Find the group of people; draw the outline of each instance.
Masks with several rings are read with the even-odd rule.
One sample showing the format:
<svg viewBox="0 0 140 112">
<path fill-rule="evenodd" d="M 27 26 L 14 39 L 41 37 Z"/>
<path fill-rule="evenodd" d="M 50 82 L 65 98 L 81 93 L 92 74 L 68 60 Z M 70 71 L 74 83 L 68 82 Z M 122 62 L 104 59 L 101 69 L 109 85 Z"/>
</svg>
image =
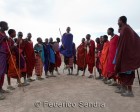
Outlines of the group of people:
<svg viewBox="0 0 140 112">
<path fill-rule="evenodd" d="M 58 74 L 59 74 L 58 69 L 61 65 L 61 57 L 59 51 L 59 46 L 60 38 L 57 38 L 56 41 L 53 41 L 53 38 L 46 38 L 44 42 L 43 42 L 41 38 L 37 38 L 37 45 L 36 43 L 34 47 L 31 38 L 32 38 L 32 34 L 30 33 L 27 34 L 27 38 L 24 38 L 23 40 L 23 34 L 22 32 L 18 32 L 17 34 L 17 38 L 15 38 L 16 36 L 16 31 L 13 29 L 8 29 L 8 25 L 7 22 L 3 21 L 1 21 L 0 24 L 0 100 L 6 99 L 4 98 L 6 97 L 2 94 L 4 93 L 8 93 L 10 92 L 9 90 L 14 90 L 15 89 L 11 84 L 11 79 L 13 78 L 17 80 L 18 86 L 19 87 L 27 86 L 31 84 L 29 83 L 36 80 L 32 78 L 34 71 L 35 70 L 36 79 L 39 80 L 43 80 L 42 76 L 43 72 L 43 67 L 44 69 L 46 78 L 51 77 L 55 77 L 55 75 L 53 73 L 55 69 Z M 2 88 L 4 83 L 5 75 L 6 74 L 7 74 L 7 78 L 8 84 L 7 90 L 5 90 Z M 8 31 L 8 35 L 10 36 L 7 36 L 5 32 Z M 22 77 L 24 80 L 24 82 L 22 82 Z M 48 72 L 50 72 L 50 75 L 48 75 Z"/>
<path fill-rule="evenodd" d="M 59 76 L 60 74 L 58 68 L 60 67 L 62 62 L 61 55 L 63 55 L 64 59 L 64 65 L 65 65 L 64 69 L 68 70 L 68 75 L 73 75 L 73 68 L 77 63 L 77 71 L 76 76 L 79 75 L 79 70 L 83 71 L 82 76 L 85 76 L 85 72 L 87 67 L 89 72 L 89 78 L 94 78 L 94 71 L 96 72 L 95 66 L 100 76 L 95 79 L 103 79 L 104 83 L 113 86 L 117 86 L 116 93 L 121 93 L 122 96 L 129 96 L 129 97 L 133 96 L 132 87 L 133 82 L 135 77 L 135 70 L 140 67 L 140 52 L 137 51 L 140 47 L 140 38 L 135 32 L 127 23 L 127 19 L 125 16 L 121 16 L 118 21 L 120 36 L 116 35 L 113 28 L 108 28 L 107 34 L 111 36 L 110 42 L 108 39 L 108 35 L 104 35 L 99 38 L 96 38 L 96 46 L 94 40 L 91 39 L 91 35 L 89 34 L 86 35 L 86 38 L 82 38 L 82 42 L 76 49 L 76 45 L 73 41 L 73 34 L 70 33 L 71 29 L 70 27 L 67 27 L 66 32 L 62 35 L 61 39 L 57 37 L 56 41 L 53 41 L 53 38 L 46 38 L 43 43 L 42 38 L 37 38 L 37 44 L 33 45 L 32 39 L 32 34 L 28 33 L 26 38 L 23 39 L 23 32 L 18 32 L 16 39 L 16 31 L 13 29 L 8 29 L 8 23 L 4 21 L 0 21 L 0 100 L 5 99 L 4 93 L 10 92 L 9 91 L 2 89 L 6 73 L 7 75 L 8 86 L 7 89 L 13 90 L 15 89 L 11 84 L 11 78 L 16 79 L 19 87 L 26 86 L 30 84 L 30 82 L 35 81 L 32 77 L 34 69 L 35 71 L 36 79 L 39 80 L 43 80 L 42 73 L 43 75 L 43 67 L 44 69 L 46 78 L 53 77 L 57 76 L 53 74 L 55 70 Z M 59 46 L 60 40 L 63 44 Z M 5 32 L 8 30 L 8 37 Z M 23 83 L 21 79 L 23 77 L 24 81 Z"/>
<path fill-rule="evenodd" d="M 96 67 L 99 73 L 99 77 L 96 78 L 98 79 L 102 79 L 104 83 L 109 85 L 110 86 L 116 86 L 117 88 L 118 89 L 114 91 L 117 93 L 121 93 L 122 96 L 129 97 L 133 97 L 134 95 L 132 90 L 132 86 L 135 78 L 135 70 L 139 68 L 140 66 L 140 52 L 138 52 L 140 48 L 140 37 L 136 33 L 127 23 L 127 19 L 125 16 L 121 16 L 118 21 L 119 28 L 118 30 L 119 36 L 115 34 L 114 33 L 114 29 L 112 28 L 108 28 L 107 33 L 107 34 L 111 36 L 111 38 L 109 42 L 108 40 L 108 36 L 106 35 L 99 37 L 101 38 L 96 38 L 97 45 L 96 50 Z"/>
<path fill-rule="evenodd" d="M 95 42 L 91 39 L 91 35 L 89 34 L 86 35 L 86 38 L 82 38 L 82 42 L 81 43 L 77 48 L 76 53 L 76 57 L 74 48 L 75 44 L 73 42 L 73 36 L 70 32 L 70 28 L 67 29 L 67 33 L 65 33 L 62 37 L 62 45 L 60 48 L 60 53 L 64 55 L 64 61 L 66 66 L 69 70 L 70 75 L 73 72 L 73 68 L 71 68 L 71 60 L 75 60 L 74 61 L 77 65 L 77 74 L 75 75 L 79 75 L 79 70 L 83 71 L 82 77 L 83 75 L 84 77 L 86 68 L 88 67 L 89 74 L 89 78 L 93 78 L 95 75 L 96 71 L 95 67 L 96 67 L 100 77 L 96 77 L 96 79 L 102 79 L 103 82 L 111 86 L 116 86 L 117 88 L 115 92 L 119 93 L 123 96 L 128 97 L 133 97 L 134 95 L 132 90 L 132 86 L 135 78 L 135 70 L 139 68 L 140 66 L 140 52 L 138 52 L 140 48 L 140 38 L 136 32 L 127 24 L 127 19 L 125 16 L 121 16 L 118 21 L 119 28 L 118 31 L 119 35 L 114 34 L 114 29 L 110 27 L 107 30 L 107 35 L 104 35 L 99 38 L 96 38 L 96 48 L 95 46 Z M 111 37 L 109 42 L 108 35 Z M 70 72 L 71 69 L 71 73 Z"/>
</svg>

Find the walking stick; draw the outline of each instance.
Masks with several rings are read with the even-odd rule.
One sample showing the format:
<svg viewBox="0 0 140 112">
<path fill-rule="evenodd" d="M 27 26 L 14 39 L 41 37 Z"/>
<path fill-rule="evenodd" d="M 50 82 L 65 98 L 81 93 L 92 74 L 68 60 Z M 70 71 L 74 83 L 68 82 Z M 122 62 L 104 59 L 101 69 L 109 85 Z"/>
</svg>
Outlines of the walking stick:
<svg viewBox="0 0 140 112">
<path fill-rule="evenodd" d="M 137 72 L 139 84 L 140 87 L 140 78 L 138 69 L 137 68 Z"/>
<path fill-rule="evenodd" d="M 62 34 L 60 28 L 59 29 L 59 30 L 61 38 L 62 38 Z"/>
</svg>

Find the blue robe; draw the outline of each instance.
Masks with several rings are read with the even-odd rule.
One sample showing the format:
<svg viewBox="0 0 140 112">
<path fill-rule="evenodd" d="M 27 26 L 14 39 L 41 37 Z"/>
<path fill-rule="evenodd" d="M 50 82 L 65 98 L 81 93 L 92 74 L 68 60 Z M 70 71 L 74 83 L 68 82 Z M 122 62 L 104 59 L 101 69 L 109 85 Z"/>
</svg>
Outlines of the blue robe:
<svg viewBox="0 0 140 112">
<path fill-rule="evenodd" d="M 45 57 L 44 66 L 44 70 L 46 73 L 49 69 L 49 62 L 50 64 L 49 57 L 49 52 L 50 54 L 49 49 L 50 51 L 50 46 L 49 45 L 44 43 L 43 45 L 44 51 L 44 59 Z"/>
<path fill-rule="evenodd" d="M 49 59 L 50 63 L 55 64 L 55 53 L 51 44 L 49 44 Z"/>
<path fill-rule="evenodd" d="M 65 33 L 64 35 L 63 33 L 62 40 L 62 46 L 60 48 L 60 53 L 64 55 L 66 57 L 72 57 L 73 55 L 73 35 L 69 33 Z"/>
<path fill-rule="evenodd" d="M 49 69 L 50 63 L 55 64 L 55 54 L 53 49 L 52 48 L 51 44 L 46 44 L 48 45 L 44 44 L 43 43 L 44 53 L 44 59 L 45 57 L 44 62 L 44 70 L 47 72 Z"/>
<path fill-rule="evenodd" d="M 44 56 L 44 52 L 43 45 L 42 44 L 38 45 L 40 44 L 36 44 L 34 48 L 34 50 L 40 53 L 40 57 L 41 57 L 43 64 L 45 60 Z"/>
</svg>

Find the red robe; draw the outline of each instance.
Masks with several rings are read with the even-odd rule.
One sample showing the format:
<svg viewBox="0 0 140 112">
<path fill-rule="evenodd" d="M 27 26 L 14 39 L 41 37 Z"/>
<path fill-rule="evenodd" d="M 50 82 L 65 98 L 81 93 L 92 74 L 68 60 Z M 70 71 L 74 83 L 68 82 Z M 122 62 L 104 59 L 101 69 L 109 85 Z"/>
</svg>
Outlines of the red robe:
<svg viewBox="0 0 140 112">
<path fill-rule="evenodd" d="M 53 45 L 53 49 L 55 52 L 55 59 L 56 63 L 55 61 L 55 67 L 60 67 L 61 65 L 61 58 L 59 50 L 59 43 L 55 42 Z"/>
<path fill-rule="evenodd" d="M 96 51 L 96 68 L 99 69 L 100 69 L 100 60 L 101 52 L 103 47 L 102 44 L 97 44 Z"/>
<path fill-rule="evenodd" d="M 136 32 L 128 25 L 125 25 L 121 28 L 120 35 L 118 43 L 118 48 L 116 58 L 116 73 L 124 72 L 137 69 L 140 67 L 140 51 L 139 53 L 140 49 L 140 38 Z"/>
<path fill-rule="evenodd" d="M 16 78 L 16 79 L 21 77 L 21 72 L 17 66 L 16 63 L 16 56 L 13 54 L 12 54 L 9 59 L 8 62 L 8 76 L 12 78 Z"/>
<path fill-rule="evenodd" d="M 35 64 L 35 55 L 33 46 L 33 42 L 31 41 L 26 41 L 28 40 L 24 41 L 24 46 L 25 44 L 24 49 L 24 50 L 26 58 L 25 57 L 26 61 L 27 67 L 27 72 L 28 76 L 32 76 L 32 74 Z"/>
<path fill-rule="evenodd" d="M 55 67 L 60 67 L 61 65 L 61 59 L 60 52 L 58 50 L 56 53 L 56 60 Z"/>
<path fill-rule="evenodd" d="M 107 69 L 107 77 L 109 78 L 113 76 L 115 72 L 114 68 L 115 66 L 115 64 L 113 64 L 113 61 L 115 57 L 117 46 L 119 37 L 117 36 L 119 35 L 114 35 L 112 39 L 110 41 L 109 49 L 108 56 Z"/>
<path fill-rule="evenodd" d="M 107 77 L 107 68 L 106 70 L 107 62 L 108 57 L 107 59 L 108 56 L 109 46 L 109 41 L 108 41 L 104 43 L 103 50 L 102 51 L 100 60 L 101 64 L 102 75 L 105 77 Z"/>
<path fill-rule="evenodd" d="M 93 68 L 95 64 L 95 42 L 92 40 L 90 40 L 89 50 L 87 50 L 86 60 L 88 67 L 88 71 L 91 73 L 93 73 Z M 88 46 L 87 45 L 87 47 L 88 47 Z"/>
<path fill-rule="evenodd" d="M 21 73 L 18 66 L 17 67 L 16 59 L 16 55 L 12 48 L 14 46 L 14 42 L 12 38 L 9 38 L 8 42 L 10 50 L 9 53 L 8 66 L 8 76 L 12 78 L 20 78 L 21 77 Z M 10 52 L 11 52 L 11 53 L 10 54 Z"/>
<path fill-rule="evenodd" d="M 85 43 L 82 43 L 78 46 L 77 51 L 77 61 L 78 69 L 83 70 L 85 69 L 87 65 L 86 62 L 86 54 L 87 52 L 85 48 Z"/>
</svg>

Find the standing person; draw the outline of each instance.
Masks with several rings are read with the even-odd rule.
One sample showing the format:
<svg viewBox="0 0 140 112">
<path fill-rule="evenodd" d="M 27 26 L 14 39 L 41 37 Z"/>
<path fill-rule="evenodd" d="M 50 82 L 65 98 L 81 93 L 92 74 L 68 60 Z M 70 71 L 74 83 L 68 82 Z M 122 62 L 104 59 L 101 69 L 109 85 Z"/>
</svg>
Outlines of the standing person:
<svg viewBox="0 0 140 112">
<path fill-rule="evenodd" d="M 95 65 L 95 42 L 89 38 L 91 38 L 91 35 L 89 34 L 86 35 L 86 41 L 87 39 L 86 43 L 87 51 L 86 57 L 86 61 L 88 66 L 88 70 L 90 74 L 91 75 L 87 78 L 93 78 L 93 68 Z"/>
<path fill-rule="evenodd" d="M 96 67 L 99 74 L 99 77 L 95 78 L 98 79 L 102 79 L 101 73 L 102 74 L 100 66 L 100 60 L 102 48 L 102 44 L 101 43 L 100 38 L 96 38 L 96 40 L 95 40 L 97 44 L 96 51 Z"/>
<path fill-rule="evenodd" d="M 103 36 L 100 36 L 99 40 L 100 38 L 101 50 L 102 50 L 104 45 L 103 38 Z"/>
<path fill-rule="evenodd" d="M 14 29 L 10 29 L 8 32 L 9 36 L 10 36 L 8 41 L 9 47 L 9 51 L 8 49 L 9 53 L 8 64 L 8 68 L 7 70 L 8 72 L 7 76 L 8 74 L 7 80 L 8 78 L 8 89 L 13 90 L 13 87 L 11 87 L 11 78 L 17 79 L 18 85 L 19 87 L 28 85 L 30 84 L 26 84 L 26 77 L 25 79 L 26 73 L 25 74 L 26 70 L 25 72 L 26 69 L 25 60 L 22 54 L 21 49 L 19 46 L 19 40 L 16 40 L 16 42 L 14 42 L 14 38 L 16 35 L 16 31 Z M 21 80 L 22 75 L 25 75 L 23 76 L 24 78 L 24 82 L 22 85 Z M 24 69 L 24 73 L 23 71 Z"/>
<path fill-rule="evenodd" d="M 48 41 L 49 41 L 48 38 L 46 38 L 44 44 L 43 43 L 44 51 L 44 55 L 45 59 L 44 62 L 44 69 L 46 78 L 49 78 L 48 71 L 49 71 L 50 61 L 50 56 L 49 58 L 50 54 L 50 47 Z"/>
<path fill-rule="evenodd" d="M 121 85 L 123 89 L 120 90 L 120 94 L 121 92 L 123 97 L 124 96 L 131 97 L 135 95 L 133 95 L 132 86 L 134 81 L 135 75 L 135 70 L 139 68 L 140 66 L 140 52 L 138 52 L 140 47 L 140 38 L 136 32 L 127 24 L 127 18 L 125 16 L 121 16 L 118 21 L 118 24 L 121 30 L 120 31 L 120 36 L 119 38 L 117 51 L 116 58 L 116 65 L 115 70 L 117 74 L 118 72 L 121 79 Z"/>
<path fill-rule="evenodd" d="M 34 46 L 35 54 L 36 52 L 35 57 L 36 60 L 35 65 L 35 73 L 37 77 L 36 79 L 38 80 L 42 80 L 45 79 L 41 77 L 43 72 L 43 65 L 45 60 L 44 57 L 44 51 L 42 43 L 42 39 L 40 37 L 38 38 L 37 39 L 37 44 Z"/>
<path fill-rule="evenodd" d="M 6 97 L 2 94 L 6 92 L 7 91 L 3 90 L 3 87 L 2 89 L 4 82 L 4 77 L 6 73 L 7 67 L 7 63 L 8 53 L 8 49 L 6 41 L 8 40 L 7 35 L 6 37 L 5 31 L 9 30 L 8 29 L 8 25 L 5 21 L 1 21 L 0 24 L 0 100 L 4 100 L 5 98 Z"/>
<path fill-rule="evenodd" d="M 78 46 L 77 51 L 77 66 L 78 66 L 77 70 L 77 74 L 75 75 L 79 75 L 79 70 L 83 71 L 83 72 L 82 76 L 85 76 L 85 72 L 87 65 L 86 60 L 86 56 L 87 52 L 86 49 L 85 38 L 82 38 L 82 43 Z"/>
<path fill-rule="evenodd" d="M 18 32 L 18 36 L 17 45 L 19 51 L 20 57 L 19 55 L 19 60 L 23 59 L 21 60 L 23 61 L 19 63 L 24 65 L 22 66 L 20 66 L 20 70 L 21 74 L 24 79 L 24 82 L 21 86 L 19 83 L 19 87 L 23 86 L 27 86 L 31 84 L 27 81 L 27 67 L 25 59 L 25 44 L 23 38 L 23 33 L 22 32 Z"/>
<path fill-rule="evenodd" d="M 32 76 L 35 64 L 35 55 L 33 45 L 33 43 L 31 39 L 32 38 L 32 34 L 30 32 L 29 34 L 28 32 L 27 37 L 25 40 L 25 46 L 24 50 L 25 52 L 25 56 L 27 67 L 27 78 L 28 82 L 29 82 L 36 81 L 30 77 L 32 77 Z"/>
<path fill-rule="evenodd" d="M 70 33 L 71 29 L 72 28 L 68 27 L 67 26 L 66 33 L 63 34 L 62 39 L 62 44 L 60 48 L 60 52 L 64 57 L 64 62 L 66 66 L 64 67 L 69 68 L 69 58 L 72 58 L 73 54 L 73 35 Z"/>
<path fill-rule="evenodd" d="M 105 35 L 103 37 L 104 44 L 103 49 L 102 51 L 100 60 L 101 64 L 102 74 L 104 79 L 102 80 L 105 81 L 106 84 L 107 78 L 107 68 L 106 70 L 107 66 L 107 60 L 108 62 L 107 58 L 108 59 L 109 45 L 108 37 L 109 36 Z"/>
<path fill-rule="evenodd" d="M 99 40 L 100 38 L 100 52 L 98 52 L 99 62 L 100 62 L 99 65 L 100 72 L 101 76 L 101 80 L 102 78 L 103 80 L 102 71 L 101 58 L 102 51 L 104 46 L 103 36 L 100 36 Z M 97 76 L 97 80 L 98 79 L 100 79 L 100 75 L 99 78 Z"/>
<path fill-rule="evenodd" d="M 53 48 L 55 52 L 55 61 L 56 59 L 55 65 L 55 69 L 58 75 L 60 75 L 59 70 L 58 72 L 58 67 L 62 66 L 61 65 L 61 58 L 60 54 L 59 49 L 60 38 L 56 38 L 56 42 L 54 42 Z"/>
<path fill-rule="evenodd" d="M 9 38 L 8 42 L 10 50 L 9 52 L 12 52 L 8 54 L 11 55 L 12 55 L 12 56 L 13 59 L 14 57 L 13 56 L 15 56 L 17 58 L 19 56 L 16 56 L 18 52 L 16 52 L 17 50 L 18 49 L 14 47 L 16 47 L 15 44 L 14 39 L 16 36 L 16 31 L 14 29 L 10 29 L 8 30 Z M 11 85 L 11 79 L 7 73 L 7 77 L 8 85 L 7 89 L 12 90 L 16 89 Z M 11 61 L 8 61 L 9 66 L 8 65 L 8 69 L 11 69 L 13 66 L 13 69 L 15 69 L 13 65 L 13 63 L 9 63 Z M 9 65 L 11 64 L 12 66 Z M 11 56 L 9 56 L 10 58 Z M 17 74 L 16 72 L 15 74 Z M 9 60 L 10 60 L 10 59 L 9 58 Z M 15 64 L 16 66 L 16 63 Z M 18 69 L 18 68 L 17 67 L 17 69 Z M 16 60 L 17 60 L 17 59 L 16 59 Z"/>
<path fill-rule="evenodd" d="M 113 64 L 113 61 L 115 57 L 117 46 L 119 37 L 117 36 L 119 35 L 114 34 L 114 29 L 112 28 L 108 28 L 107 32 L 109 36 L 110 34 L 111 37 L 110 42 L 108 55 L 107 70 L 107 75 L 108 79 L 112 79 L 112 81 L 110 85 L 110 86 L 114 86 L 117 85 L 116 79 L 117 81 L 117 79 L 114 68 L 115 66 L 115 64 Z"/>
<path fill-rule="evenodd" d="M 49 71 L 51 75 L 51 77 L 56 77 L 54 74 L 55 65 L 56 61 L 55 58 L 56 60 L 55 53 L 55 52 L 53 48 L 54 48 L 54 45 L 53 38 L 50 38 L 49 41 L 49 63 L 50 61 L 49 66 Z"/>
</svg>

